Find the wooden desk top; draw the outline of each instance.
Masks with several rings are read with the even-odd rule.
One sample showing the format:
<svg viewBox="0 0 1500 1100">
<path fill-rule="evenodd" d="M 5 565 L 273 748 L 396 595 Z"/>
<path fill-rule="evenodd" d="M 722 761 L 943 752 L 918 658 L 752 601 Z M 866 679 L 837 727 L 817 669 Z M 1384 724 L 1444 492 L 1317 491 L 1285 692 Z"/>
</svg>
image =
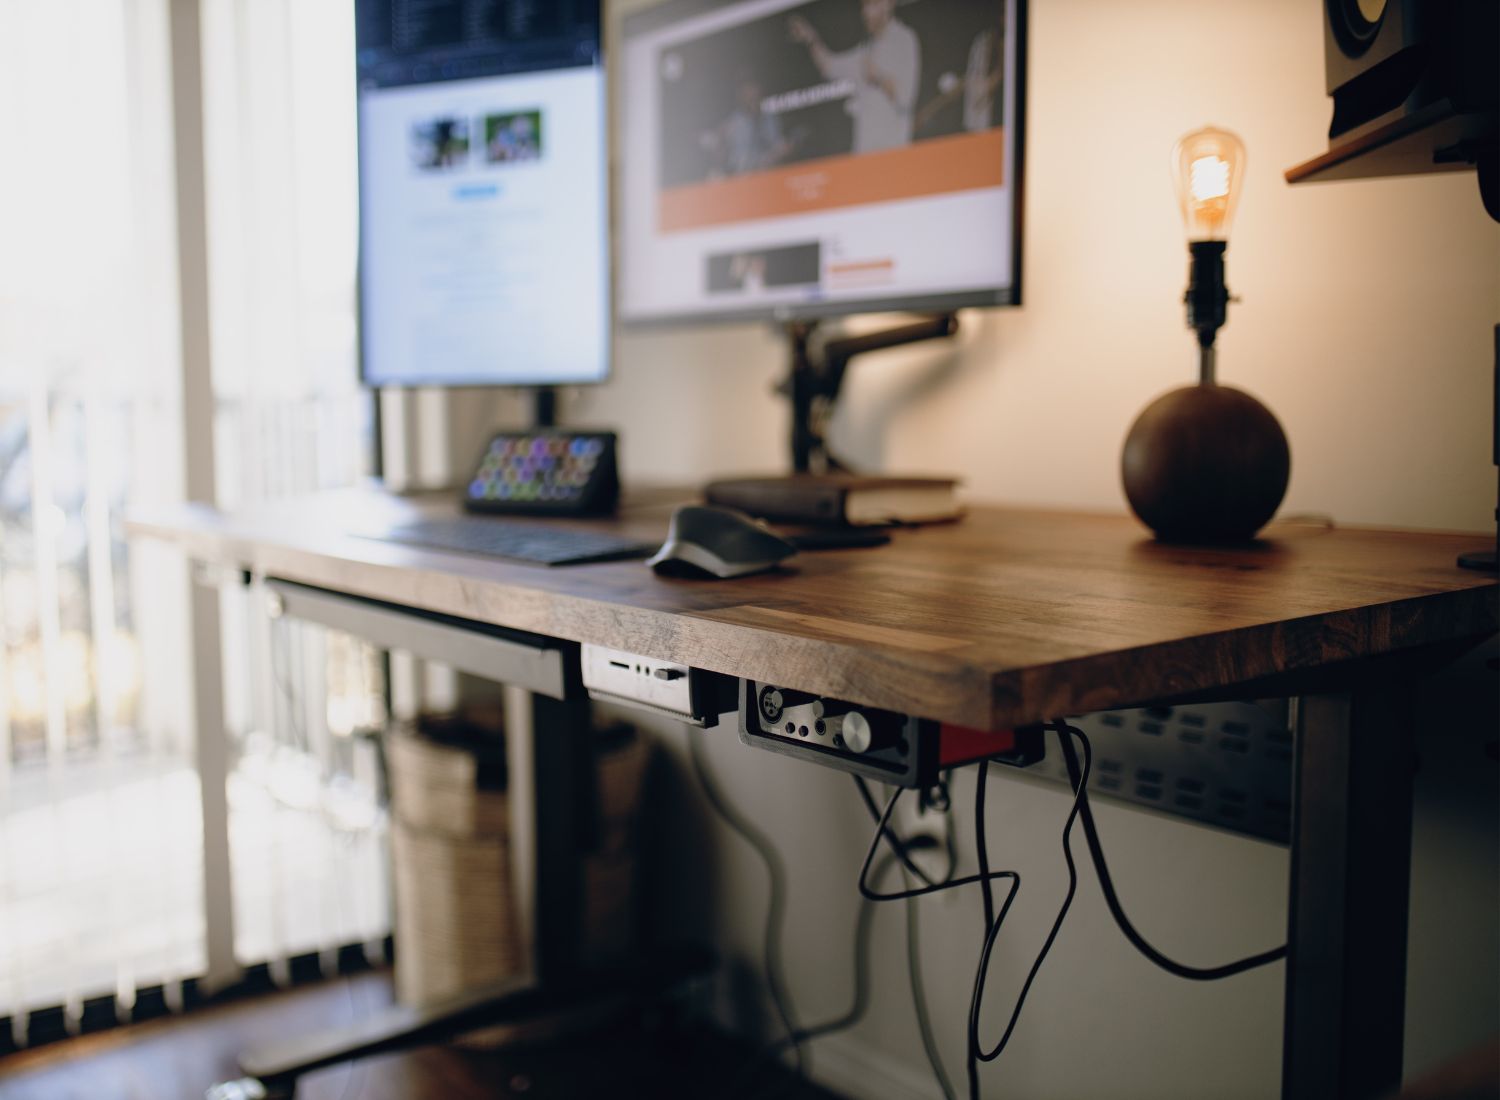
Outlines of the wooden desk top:
<svg viewBox="0 0 1500 1100">
<path fill-rule="evenodd" d="M 1273 525 L 1253 547 L 1228 550 L 1165 547 L 1130 517 L 978 507 L 960 523 L 897 531 L 888 547 L 802 554 L 783 572 L 727 581 L 660 578 L 639 562 L 549 568 L 381 542 L 345 533 L 417 516 L 456 513 L 452 501 L 353 490 L 279 502 L 230 516 L 191 506 L 131 521 L 130 534 L 169 540 L 192 557 L 292 581 L 569 640 L 594 642 L 649 656 L 986 730 L 1245 685 L 1267 677 L 1488 635 L 1500 622 L 1495 579 L 1456 568 L 1457 553 L 1484 544 L 1486 536 Z M 659 496 L 628 507 L 613 521 L 560 521 L 654 538 L 664 536 L 670 506 Z"/>
</svg>

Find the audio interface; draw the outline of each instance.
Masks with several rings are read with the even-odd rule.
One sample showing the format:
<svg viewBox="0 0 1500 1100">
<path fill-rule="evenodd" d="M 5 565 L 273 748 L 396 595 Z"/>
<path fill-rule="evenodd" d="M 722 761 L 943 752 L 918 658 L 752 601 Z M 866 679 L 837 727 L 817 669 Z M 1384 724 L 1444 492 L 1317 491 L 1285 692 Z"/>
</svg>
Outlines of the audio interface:
<svg viewBox="0 0 1500 1100">
<path fill-rule="evenodd" d="M 909 787 L 925 787 L 936 781 L 939 758 L 938 723 L 752 680 L 740 681 L 740 739 L 745 744 L 786 755 L 796 756 L 888 783 Z"/>
</svg>

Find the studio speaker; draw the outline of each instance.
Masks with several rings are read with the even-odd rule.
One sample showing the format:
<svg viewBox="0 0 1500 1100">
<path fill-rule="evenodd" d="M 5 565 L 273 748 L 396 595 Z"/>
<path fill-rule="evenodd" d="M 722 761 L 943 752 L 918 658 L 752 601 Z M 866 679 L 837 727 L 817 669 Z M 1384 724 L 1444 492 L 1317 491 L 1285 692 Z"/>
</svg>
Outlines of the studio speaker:
<svg viewBox="0 0 1500 1100">
<path fill-rule="evenodd" d="M 1331 144 L 1380 127 L 1447 101 L 1447 106 L 1456 114 L 1493 112 L 1500 97 L 1496 76 L 1496 58 L 1500 43 L 1500 5 L 1494 0 L 1324 0 L 1325 52 L 1328 91 L 1335 104 L 1329 134 Z"/>
</svg>

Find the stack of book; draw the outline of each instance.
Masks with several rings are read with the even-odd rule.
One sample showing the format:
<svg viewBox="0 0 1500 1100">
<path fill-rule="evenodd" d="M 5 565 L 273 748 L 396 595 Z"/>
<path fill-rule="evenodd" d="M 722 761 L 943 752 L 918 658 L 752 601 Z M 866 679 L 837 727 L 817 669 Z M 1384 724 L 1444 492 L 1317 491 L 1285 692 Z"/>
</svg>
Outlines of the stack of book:
<svg viewBox="0 0 1500 1100">
<path fill-rule="evenodd" d="M 832 473 L 719 479 L 707 485 L 705 495 L 710 504 L 734 508 L 774 522 L 856 526 L 933 523 L 956 519 L 964 512 L 957 496 L 957 479 L 945 477 L 894 477 Z"/>
</svg>

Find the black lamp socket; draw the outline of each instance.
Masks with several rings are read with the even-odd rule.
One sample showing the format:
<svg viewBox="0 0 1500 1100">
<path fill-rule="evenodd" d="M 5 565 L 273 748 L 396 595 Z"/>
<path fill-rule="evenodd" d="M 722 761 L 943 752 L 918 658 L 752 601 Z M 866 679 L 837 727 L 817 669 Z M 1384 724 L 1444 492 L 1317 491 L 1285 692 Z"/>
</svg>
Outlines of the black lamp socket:
<svg viewBox="0 0 1500 1100">
<path fill-rule="evenodd" d="M 1197 333 L 1200 347 L 1208 348 L 1213 346 L 1217 330 L 1226 322 L 1229 294 L 1225 282 L 1224 254 L 1227 246 L 1225 241 L 1192 241 L 1189 245 L 1191 257 L 1189 283 L 1184 299 L 1187 306 L 1188 323 Z"/>
</svg>

